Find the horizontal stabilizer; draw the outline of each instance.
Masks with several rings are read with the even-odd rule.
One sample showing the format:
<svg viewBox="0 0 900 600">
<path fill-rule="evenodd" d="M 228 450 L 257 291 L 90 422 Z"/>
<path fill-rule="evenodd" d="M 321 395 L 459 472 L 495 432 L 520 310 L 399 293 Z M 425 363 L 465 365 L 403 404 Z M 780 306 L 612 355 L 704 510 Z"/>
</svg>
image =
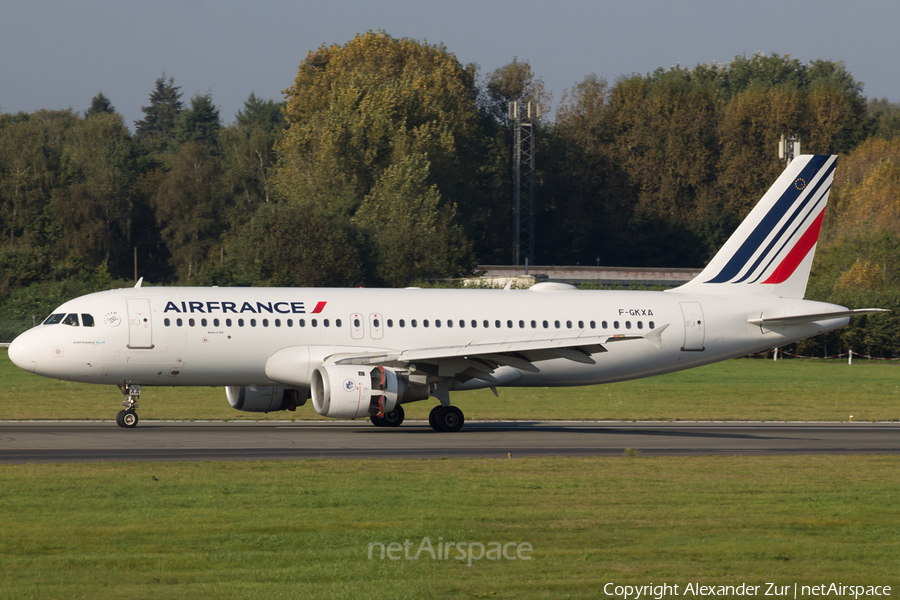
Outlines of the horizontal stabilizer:
<svg viewBox="0 0 900 600">
<path fill-rule="evenodd" d="M 796 325 L 841 318 L 845 318 L 883 312 L 890 312 L 886 309 L 869 308 L 861 309 L 811 314 L 777 317 L 748 319 L 748 323 L 756 325 L 781 326 Z"/>
</svg>

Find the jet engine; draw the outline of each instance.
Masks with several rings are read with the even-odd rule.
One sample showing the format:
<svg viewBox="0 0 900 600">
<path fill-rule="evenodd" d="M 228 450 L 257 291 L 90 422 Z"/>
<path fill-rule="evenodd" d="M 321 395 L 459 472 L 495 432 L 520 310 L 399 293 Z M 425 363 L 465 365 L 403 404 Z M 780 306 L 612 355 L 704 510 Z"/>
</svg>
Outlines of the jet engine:
<svg viewBox="0 0 900 600">
<path fill-rule="evenodd" d="M 308 397 L 308 390 L 301 390 L 276 386 L 226 386 L 226 394 L 229 404 L 235 409 L 248 412 L 262 412 L 266 413 L 283 410 L 295 410 L 297 406 L 302 406 Z"/>
<path fill-rule="evenodd" d="M 430 393 L 427 385 L 411 383 L 396 371 L 383 367 L 325 364 L 316 369 L 313 373 L 311 391 L 314 409 L 321 415 L 332 418 L 356 418 L 387 413 L 392 411 L 401 403 L 427 399 Z"/>
</svg>

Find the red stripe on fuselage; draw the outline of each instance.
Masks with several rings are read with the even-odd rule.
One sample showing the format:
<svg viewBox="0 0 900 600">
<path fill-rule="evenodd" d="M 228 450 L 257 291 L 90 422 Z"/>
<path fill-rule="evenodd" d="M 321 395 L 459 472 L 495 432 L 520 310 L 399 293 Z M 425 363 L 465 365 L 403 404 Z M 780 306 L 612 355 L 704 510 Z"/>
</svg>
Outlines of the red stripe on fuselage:
<svg viewBox="0 0 900 600">
<path fill-rule="evenodd" d="M 325 301 L 321 301 L 316 304 L 316 305 L 311 314 L 316 314 L 321 313 L 325 306 L 327 302 Z"/>
<path fill-rule="evenodd" d="M 791 277 L 797 268 L 817 242 L 819 235 L 824 214 L 824 208 L 781 263 L 772 274 L 763 284 L 778 284 L 782 283 Z"/>
</svg>

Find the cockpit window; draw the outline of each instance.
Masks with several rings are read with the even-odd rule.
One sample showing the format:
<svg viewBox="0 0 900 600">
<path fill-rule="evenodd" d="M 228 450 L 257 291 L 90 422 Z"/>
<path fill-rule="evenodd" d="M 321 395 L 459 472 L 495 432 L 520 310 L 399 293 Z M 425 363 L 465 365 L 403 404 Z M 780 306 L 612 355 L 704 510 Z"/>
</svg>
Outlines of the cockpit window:
<svg viewBox="0 0 900 600">
<path fill-rule="evenodd" d="M 69 314 L 63 319 L 62 324 L 67 325 L 75 326 L 79 326 L 79 322 L 78 315 L 74 313 Z"/>
<path fill-rule="evenodd" d="M 95 325 L 93 316 L 89 314 L 81 314 L 82 325 L 86 327 L 92 327 Z"/>
<path fill-rule="evenodd" d="M 45 325 L 49 325 L 58 324 L 62 321 L 65 316 L 64 312 L 59 314 L 53 314 L 48 317 L 43 323 Z"/>
</svg>

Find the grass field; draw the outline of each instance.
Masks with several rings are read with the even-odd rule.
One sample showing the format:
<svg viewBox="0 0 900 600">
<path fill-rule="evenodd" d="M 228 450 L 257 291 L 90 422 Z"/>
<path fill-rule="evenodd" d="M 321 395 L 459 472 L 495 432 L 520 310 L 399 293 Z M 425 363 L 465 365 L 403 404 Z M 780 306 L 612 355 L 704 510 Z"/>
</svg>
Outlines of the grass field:
<svg viewBox="0 0 900 600">
<path fill-rule="evenodd" d="M 203 463 L 95 464 L 0 466 L 0 599 L 91 598 L 597 598 L 604 584 L 699 583 L 704 585 L 776 582 L 781 585 L 832 583 L 900 586 L 900 484 L 897 457 L 851 456 L 794 457 L 584 458 Z M 368 544 L 411 541 L 412 557 L 427 536 L 432 543 L 530 543 L 532 560 L 474 560 L 451 558 L 438 560 L 426 552 L 416 560 L 382 560 L 377 548 L 369 560 Z"/>
<path fill-rule="evenodd" d="M 488 390 L 454 393 L 452 398 L 469 419 L 580 420 L 769 420 L 846 421 L 852 414 L 855 420 L 900 420 L 900 364 L 859 362 L 849 367 L 845 361 L 823 361 L 738 359 L 687 371 L 640 380 L 605 385 L 571 388 L 500 388 L 498 399 Z M 0 419 L 113 419 L 123 397 L 115 387 L 61 382 L 29 374 L 12 365 L 4 348 L 0 354 Z M 230 420 L 295 419 L 319 419 L 310 403 L 294 412 L 281 412 L 268 415 L 236 411 L 227 404 L 224 388 L 145 388 L 139 407 L 143 419 L 226 419 Z M 425 419 L 434 402 L 423 402 L 405 405 L 408 419 Z"/>
</svg>

